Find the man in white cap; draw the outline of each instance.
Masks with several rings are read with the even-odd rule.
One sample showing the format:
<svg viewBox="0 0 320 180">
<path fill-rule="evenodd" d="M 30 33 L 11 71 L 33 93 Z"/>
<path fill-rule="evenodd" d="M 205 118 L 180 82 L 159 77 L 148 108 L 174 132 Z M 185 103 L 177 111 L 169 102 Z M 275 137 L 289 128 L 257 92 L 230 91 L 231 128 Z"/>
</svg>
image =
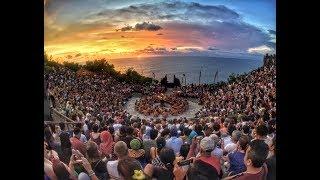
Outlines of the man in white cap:
<svg viewBox="0 0 320 180">
<path fill-rule="evenodd" d="M 194 164 L 206 164 L 206 165 L 211 167 L 212 169 L 212 173 L 215 172 L 220 177 L 222 177 L 222 172 L 221 168 L 220 161 L 217 157 L 213 156 L 211 156 L 211 152 L 213 151 L 215 147 L 215 143 L 213 139 L 210 137 L 204 137 L 200 142 L 199 146 L 200 148 L 200 155 L 195 158 Z M 196 151 L 198 142 L 197 138 L 194 138 L 190 147 L 190 151 L 189 151 L 187 159 L 195 156 Z"/>
</svg>

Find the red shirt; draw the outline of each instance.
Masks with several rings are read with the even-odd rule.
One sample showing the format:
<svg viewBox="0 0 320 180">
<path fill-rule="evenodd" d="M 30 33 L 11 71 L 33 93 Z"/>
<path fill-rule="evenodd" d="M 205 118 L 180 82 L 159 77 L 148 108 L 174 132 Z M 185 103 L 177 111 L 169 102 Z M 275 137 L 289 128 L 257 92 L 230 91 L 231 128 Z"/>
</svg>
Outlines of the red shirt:
<svg viewBox="0 0 320 180">
<path fill-rule="evenodd" d="M 70 140 L 71 144 L 73 149 L 78 150 L 84 155 L 86 154 L 86 147 L 84 143 L 75 137 L 71 137 Z"/>
<path fill-rule="evenodd" d="M 208 164 L 209 164 L 214 167 L 217 171 L 220 176 L 221 173 L 221 167 L 220 160 L 217 158 L 213 156 L 208 157 L 204 156 L 202 156 L 198 159 L 200 160 Z"/>
<path fill-rule="evenodd" d="M 245 173 L 240 173 L 238 177 L 234 178 L 236 180 L 266 180 L 268 170 L 267 169 L 266 165 L 263 165 L 263 167 L 260 172 L 256 173 L 257 174 L 252 174 L 244 172 Z"/>
</svg>

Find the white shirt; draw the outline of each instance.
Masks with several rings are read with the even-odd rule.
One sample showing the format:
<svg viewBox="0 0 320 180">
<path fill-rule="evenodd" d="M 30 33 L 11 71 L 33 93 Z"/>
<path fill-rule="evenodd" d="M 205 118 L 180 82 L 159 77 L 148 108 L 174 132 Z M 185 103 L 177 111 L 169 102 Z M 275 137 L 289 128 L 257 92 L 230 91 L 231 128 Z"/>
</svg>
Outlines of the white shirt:
<svg viewBox="0 0 320 180">
<path fill-rule="evenodd" d="M 111 179 L 121 179 L 121 177 L 119 173 L 117 168 L 119 160 L 114 160 L 116 161 L 108 161 L 107 164 L 107 170 L 109 175 Z"/>
</svg>

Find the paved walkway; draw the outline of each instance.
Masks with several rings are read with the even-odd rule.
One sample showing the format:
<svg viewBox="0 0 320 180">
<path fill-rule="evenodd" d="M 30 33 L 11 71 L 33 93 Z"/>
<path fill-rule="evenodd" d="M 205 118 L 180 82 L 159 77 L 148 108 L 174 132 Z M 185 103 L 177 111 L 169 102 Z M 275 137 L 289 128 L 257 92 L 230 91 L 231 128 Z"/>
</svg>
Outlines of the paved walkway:
<svg viewBox="0 0 320 180">
<path fill-rule="evenodd" d="M 154 118 L 152 119 L 158 118 L 162 118 L 162 116 L 161 115 L 157 117 L 150 116 L 146 116 L 142 114 L 135 110 L 135 102 L 141 98 L 139 97 L 132 97 L 131 100 L 130 98 L 126 104 L 125 108 L 127 112 L 134 116 L 137 116 L 142 119 L 149 119 Z M 189 109 L 185 112 L 177 116 L 173 116 L 171 115 L 166 118 L 168 120 L 172 119 L 177 118 L 177 119 L 181 117 L 192 118 L 194 117 L 196 112 L 200 110 L 201 106 L 197 104 L 195 100 L 188 100 L 189 105 Z"/>
</svg>

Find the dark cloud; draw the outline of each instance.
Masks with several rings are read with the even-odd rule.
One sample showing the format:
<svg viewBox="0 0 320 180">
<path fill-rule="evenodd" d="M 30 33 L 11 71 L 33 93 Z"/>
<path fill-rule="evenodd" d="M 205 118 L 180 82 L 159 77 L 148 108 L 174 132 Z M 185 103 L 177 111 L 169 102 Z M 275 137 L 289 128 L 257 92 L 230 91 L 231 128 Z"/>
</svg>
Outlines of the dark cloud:
<svg viewBox="0 0 320 180">
<path fill-rule="evenodd" d="M 121 38 L 125 38 L 125 36 L 121 35 Z"/>
<path fill-rule="evenodd" d="M 157 31 L 163 28 L 158 25 L 156 25 L 152 23 L 142 22 L 144 23 L 137 23 L 134 27 L 133 29 L 133 27 L 128 25 L 119 29 L 115 30 L 117 31 L 121 30 L 122 31 L 132 31 L 130 30 L 139 31 L 143 30 L 150 31 Z"/>
<path fill-rule="evenodd" d="M 101 21 L 110 20 L 114 23 L 125 20 L 127 21 L 130 20 L 142 19 L 150 21 L 161 20 L 166 20 L 199 21 L 204 21 L 209 23 L 216 20 L 220 20 L 229 21 L 237 20 L 241 17 L 238 13 L 222 5 L 214 6 L 216 5 L 204 5 L 197 3 L 190 3 L 184 2 L 177 1 L 173 2 L 164 2 L 149 4 L 139 4 L 125 7 L 118 9 L 109 9 L 103 10 L 95 14 L 88 17 L 89 19 L 94 20 Z"/>
<path fill-rule="evenodd" d="M 269 33 L 275 35 L 276 35 L 276 31 L 272 30 L 268 30 Z"/>
<path fill-rule="evenodd" d="M 124 31 L 128 31 L 133 30 L 133 27 L 132 26 L 128 26 L 127 24 L 127 26 L 120 28 L 122 29 L 118 29 L 115 31 L 120 31 L 118 30 Z"/>
<path fill-rule="evenodd" d="M 143 53 L 158 54 L 163 54 L 168 53 L 167 49 L 163 47 L 158 47 L 154 48 L 150 46 L 147 46 L 147 47 L 141 50 L 136 51 L 139 53 Z"/>
<path fill-rule="evenodd" d="M 72 57 L 72 55 L 67 55 L 66 58 L 71 59 Z"/>
<path fill-rule="evenodd" d="M 158 33 L 157 35 L 164 35 L 162 33 Z"/>
<path fill-rule="evenodd" d="M 178 49 L 175 47 L 170 49 L 173 50 L 173 51 Z"/>
<path fill-rule="evenodd" d="M 150 23 L 144 22 L 139 24 L 138 22 L 135 26 L 135 30 L 140 31 L 140 30 L 155 31 L 162 29 L 163 28 L 158 25 L 157 25 Z"/>
<path fill-rule="evenodd" d="M 81 56 L 81 53 L 79 53 L 74 56 L 77 57 Z"/>
</svg>

